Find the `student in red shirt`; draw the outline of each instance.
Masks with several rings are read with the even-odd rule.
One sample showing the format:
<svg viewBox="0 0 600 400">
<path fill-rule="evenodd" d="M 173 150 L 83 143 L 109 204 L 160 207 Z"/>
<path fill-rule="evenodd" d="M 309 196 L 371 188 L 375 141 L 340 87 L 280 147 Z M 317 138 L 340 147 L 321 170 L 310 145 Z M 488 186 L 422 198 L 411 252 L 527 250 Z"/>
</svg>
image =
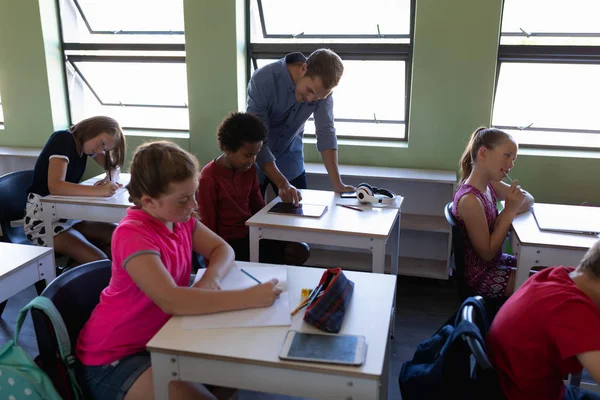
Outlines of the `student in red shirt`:
<svg viewBox="0 0 600 400">
<path fill-rule="evenodd" d="M 217 130 L 218 144 L 223 153 L 204 167 L 201 172 L 197 197 L 201 222 L 228 242 L 234 248 L 236 261 L 249 261 L 249 230 L 244 222 L 266 205 L 260 191 L 255 162 L 267 134 L 266 126 L 259 118 L 250 113 L 236 112 L 226 117 Z M 305 243 L 298 243 L 261 239 L 260 244 L 260 262 L 282 264 L 303 265 L 310 255 L 308 247 Z"/>
<path fill-rule="evenodd" d="M 586 391 L 563 383 L 563 376 L 580 372 L 585 368 L 596 382 L 600 382 L 600 240 L 586 254 L 576 269 L 565 267 L 547 268 L 529 278 L 502 306 L 495 318 L 486 339 L 490 360 L 497 370 L 504 393 L 508 399 L 547 400 L 600 399 L 600 394 Z"/>
</svg>

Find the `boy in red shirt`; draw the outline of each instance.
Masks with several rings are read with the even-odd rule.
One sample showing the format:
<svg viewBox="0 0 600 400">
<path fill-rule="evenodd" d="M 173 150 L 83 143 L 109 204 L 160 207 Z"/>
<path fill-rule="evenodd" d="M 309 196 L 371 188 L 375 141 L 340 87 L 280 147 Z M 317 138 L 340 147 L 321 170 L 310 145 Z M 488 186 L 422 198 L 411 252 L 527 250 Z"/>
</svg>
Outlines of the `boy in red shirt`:
<svg viewBox="0 0 600 400">
<path fill-rule="evenodd" d="M 563 377 L 567 374 L 580 373 L 584 367 L 589 372 L 596 382 L 600 381 L 600 242 L 599 240 L 586 254 L 576 269 L 565 267 L 548 268 L 530 277 L 503 305 L 496 316 L 487 337 L 487 343 L 490 360 L 497 370 L 504 393 L 508 399 L 547 400 L 600 399 L 600 394 L 586 391 L 563 383 Z"/>
<path fill-rule="evenodd" d="M 267 135 L 266 127 L 259 118 L 250 113 L 236 112 L 225 118 L 217 130 L 217 135 L 219 146 L 223 153 L 204 167 L 201 172 L 197 198 L 201 222 L 228 242 L 233 247 L 237 261 L 249 261 L 249 230 L 244 222 L 266 205 L 261 194 L 255 164 L 256 158 Z M 260 262 L 282 264 L 303 265 L 310 256 L 307 244 L 261 239 L 260 244 Z"/>
</svg>

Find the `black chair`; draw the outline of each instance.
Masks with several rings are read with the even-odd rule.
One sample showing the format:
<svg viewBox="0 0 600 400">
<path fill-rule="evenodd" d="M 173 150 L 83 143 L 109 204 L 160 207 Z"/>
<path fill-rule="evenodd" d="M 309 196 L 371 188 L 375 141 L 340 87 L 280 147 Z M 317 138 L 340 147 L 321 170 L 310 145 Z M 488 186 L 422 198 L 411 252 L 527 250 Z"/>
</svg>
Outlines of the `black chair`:
<svg viewBox="0 0 600 400">
<path fill-rule="evenodd" d="M 79 333 L 90 316 L 94 308 L 99 302 L 100 292 L 109 285 L 111 274 L 111 260 L 100 260 L 81 265 L 65 272 L 58 277 L 40 294 L 50 299 L 54 304 L 64 321 L 70 339 L 72 351 L 74 351 Z M 43 312 L 32 308 L 32 317 L 40 354 L 39 358 L 41 367 L 49 376 L 58 392 L 64 400 L 75 398 L 66 373 L 66 368 L 59 355 L 58 344 L 51 324 Z"/>
<path fill-rule="evenodd" d="M 453 272 L 453 278 L 457 284 L 459 299 L 462 301 L 475 294 L 470 289 L 466 283 L 465 276 L 465 261 L 464 240 L 464 236 L 461 228 L 458 224 L 452 213 L 452 207 L 453 203 L 449 202 L 444 208 L 444 213 L 448 223 L 450 225 L 452 233 L 452 249 L 454 257 L 454 262 L 455 268 Z"/>
<path fill-rule="evenodd" d="M 489 360 L 485 346 L 485 343 L 482 343 L 473 337 L 468 335 L 463 335 L 463 338 L 467 344 L 472 355 L 473 362 L 471 366 L 472 370 L 472 381 L 474 384 L 474 393 L 485 395 L 485 399 L 495 399 L 500 400 L 505 398 L 499 381 L 497 372 Z M 462 308 L 460 317 L 461 321 L 467 321 L 475 325 L 478 329 L 484 341 L 488 332 L 491 321 L 488 317 L 487 312 L 481 313 L 480 310 L 472 305 L 466 305 Z M 479 302 L 483 309 L 486 310 L 486 301 L 480 296 L 474 296 L 475 301 Z"/>
<path fill-rule="evenodd" d="M 11 226 L 11 221 L 24 219 L 28 190 L 32 183 L 33 175 L 33 170 L 26 170 L 24 171 L 11 172 L 0 177 L 0 213 L 0 226 L 4 241 L 17 244 L 31 244 L 25 235 L 23 226 Z"/>
<path fill-rule="evenodd" d="M 467 305 L 463 307 L 461 314 L 461 320 L 465 320 L 472 323 L 477 326 L 484 340 L 489 329 L 490 322 L 487 315 L 482 315 L 479 310 L 471 305 Z M 488 359 L 486 351 L 483 345 L 477 340 L 469 336 L 465 336 L 465 340 L 471 351 L 475 359 L 476 364 L 485 370 L 493 369 L 493 367 Z M 485 310 L 485 300 L 480 296 L 474 296 L 475 300 L 479 302 Z"/>
</svg>

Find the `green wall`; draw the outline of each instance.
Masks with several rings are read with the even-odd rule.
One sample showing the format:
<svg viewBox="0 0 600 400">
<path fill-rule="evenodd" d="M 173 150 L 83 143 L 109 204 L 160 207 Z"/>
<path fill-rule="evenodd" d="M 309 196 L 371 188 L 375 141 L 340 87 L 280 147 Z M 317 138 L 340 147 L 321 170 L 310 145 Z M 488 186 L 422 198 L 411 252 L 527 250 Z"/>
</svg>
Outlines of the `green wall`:
<svg viewBox="0 0 600 400">
<path fill-rule="evenodd" d="M 477 126 L 490 124 L 493 102 L 501 12 L 501 0 L 455 0 L 451 2 L 435 0 L 417 0 L 414 43 L 408 144 L 403 146 L 364 146 L 339 144 L 340 163 L 397 167 L 458 170 L 458 161 L 470 134 Z M 66 126 L 65 95 L 60 58 L 49 10 L 53 8 L 54 0 L 0 0 L 0 83 L 5 119 L 5 130 L 0 131 L 0 146 L 42 147 L 51 131 Z M 243 0 L 184 0 L 186 29 L 186 52 L 190 118 L 190 138 L 175 141 L 196 154 L 202 164 L 219 154 L 215 138 L 215 129 L 227 113 L 244 107 L 245 73 Z M 600 206 L 600 188 L 595 184 L 595 171 L 600 165 L 600 153 L 522 150 L 511 176 L 518 178 L 523 186 L 533 193 L 537 201 L 574 204 L 589 201 Z M 315 144 L 307 144 L 305 150 L 307 162 L 321 162 Z M 128 136 L 128 145 L 130 153 L 138 144 L 156 137 Z M 98 171 L 90 167 L 89 175 Z"/>
</svg>

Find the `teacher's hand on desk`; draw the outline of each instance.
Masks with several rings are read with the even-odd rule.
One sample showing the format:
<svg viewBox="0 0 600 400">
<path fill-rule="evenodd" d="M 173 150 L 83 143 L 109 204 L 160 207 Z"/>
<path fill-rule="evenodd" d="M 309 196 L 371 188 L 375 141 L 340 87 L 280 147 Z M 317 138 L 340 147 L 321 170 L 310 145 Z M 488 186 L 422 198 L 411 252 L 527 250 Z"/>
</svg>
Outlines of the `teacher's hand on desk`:
<svg viewBox="0 0 600 400">
<path fill-rule="evenodd" d="M 284 203 L 293 203 L 297 207 L 302 199 L 301 193 L 292 185 L 288 183 L 287 185 L 282 187 L 278 189 L 279 196 Z"/>
<path fill-rule="evenodd" d="M 356 190 L 356 188 L 355 187 L 350 185 L 346 185 L 341 182 L 339 184 L 334 186 L 334 192 L 338 193 L 351 192 L 355 192 Z"/>
</svg>

